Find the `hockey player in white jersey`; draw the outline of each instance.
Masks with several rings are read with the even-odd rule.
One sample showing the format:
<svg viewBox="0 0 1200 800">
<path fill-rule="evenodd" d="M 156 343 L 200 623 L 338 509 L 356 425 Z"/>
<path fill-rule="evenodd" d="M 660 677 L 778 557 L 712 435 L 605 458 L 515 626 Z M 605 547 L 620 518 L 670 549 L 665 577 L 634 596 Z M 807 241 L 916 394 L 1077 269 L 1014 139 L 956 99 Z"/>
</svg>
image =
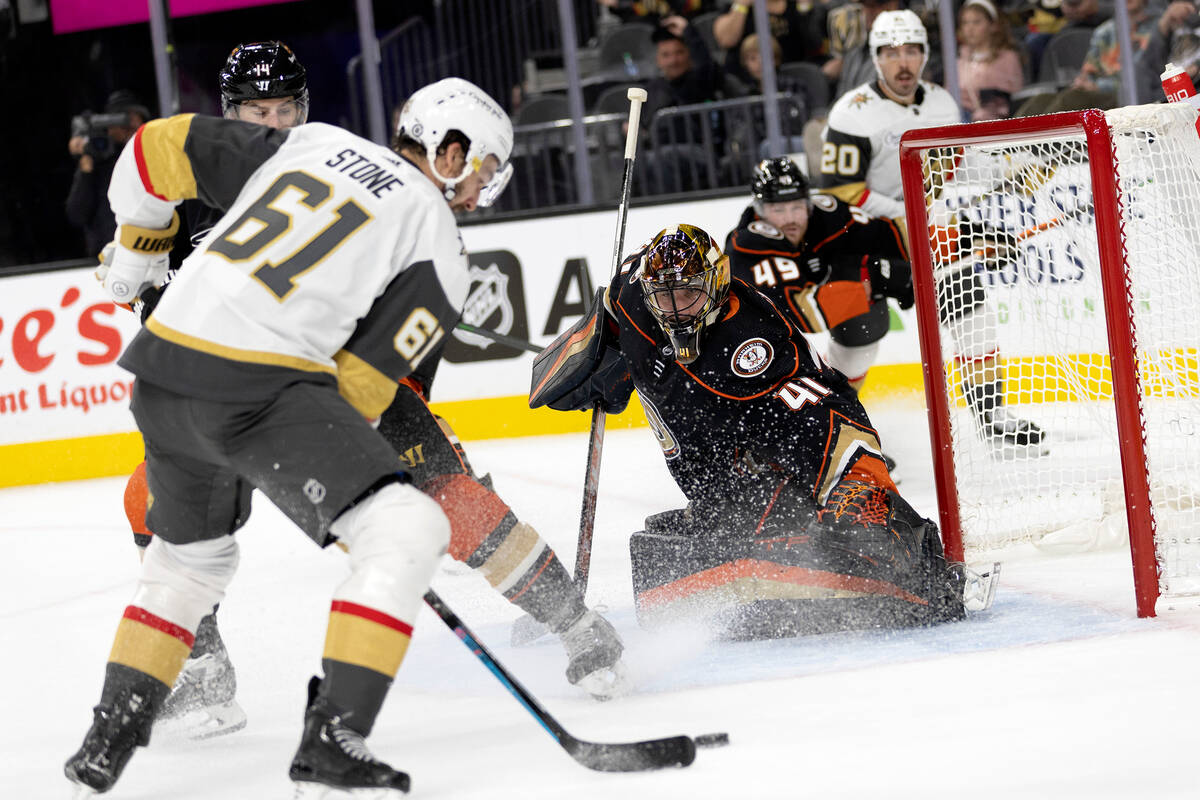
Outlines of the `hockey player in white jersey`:
<svg viewBox="0 0 1200 800">
<path fill-rule="evenodd" d="M 872 26 L 868 39 L 878 78 L 846 93 L 833 105 L 822 138 L 820 189 L 860 208 L 872 216 L 897 218 L 903 232 L 905 213 L 898 152 L 899 139 L 907 130 L 961 122 L 961 111 L 946 89 L 920 79 L 928 56 L 928 35 L 918 16 L 909 10 L 880 13 Z M 965 224 L 956 230 L 958 251 L 964 254 L 958 270 L 938 277 L 938 317 L 954 337 L 964 392 L 981 438 L 1006 456 L 1022 451 L 1040 453 L 1044 433 L 1032 422 L 1015 417 L 1005 407 L 1004 368 L 999 356 L 993 325 L 976 317 L 996 313 L 984 304 L 981 279 L 974 270 L 984 265 L 972 256 L 975 231 Z M 1016 257 L 1015 247 L 991 253 L 992 264 Z M 968 330 L 976 332 L 971 337 L 959 333 Z"/>
<path fill-rule="evenodd" d="M 368 422 L 388 405 L 399 381 L 421 365 L 456 321 L 468 288 L 467 259 L 450 205 L 489 204 L 510 176 L 511 122 L 494 101 L 471 83 L 451 78 L 436 84 L 439 99 L 422 123 L 437 132 L 438 147 L 394 152 L 332 126 L 317 123 L 282 131 L 231 120 L 185 115 L 155 121 L 141 128 L 118 162 L 108 196 L 118 222 L 117 240 L 105 258 L 104 288 L 115 302 L 130 302 L 144 286 L 162 282 L 180 201 L 197 197 L 228 212 L 192 256 L 119 362 L 136 376 L 131 407 L 145 441 L 151 502 L 146 521 L 156 536 L 147 549 L 137 589 L 118 626 L 93 724 L 64 770 L 85 791 L 105 792 L 114 785 L 136 747 L 148 743 L 151 724 L 190 650 L 199 621 L 221 599 L 238 563 L 234 533 L 247 520 L 251 490 L 258 488 L 320 546 L 338 542 L 349 552 L 350 575 L 333 592 L 322 662 L 324 677 L 311 682 L 302 738 L 289 772 L 299 796 L 323 796 L 327 789 L 372 790 L 375 797 L 398 797 L 409 788 L 409 776 L 372 757 L 364 744 L 407 647 L 422 595 L 449 540 L 450 524 L 438 504 L 412 486 L 392 447 Z"/>
</svg>

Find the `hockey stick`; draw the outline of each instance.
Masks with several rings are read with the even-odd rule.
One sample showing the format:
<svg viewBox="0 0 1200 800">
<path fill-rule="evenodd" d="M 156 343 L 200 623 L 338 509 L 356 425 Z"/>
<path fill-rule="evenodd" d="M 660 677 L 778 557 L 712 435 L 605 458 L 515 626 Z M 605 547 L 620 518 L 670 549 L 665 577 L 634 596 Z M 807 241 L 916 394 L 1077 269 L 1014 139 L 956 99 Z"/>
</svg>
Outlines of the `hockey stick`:
<svg viewBox="0 0 1200 800">
<path fill-rule="evenodd" d="M 591 554 L 606 415 L 598 403 L 593 407 L 588 446 L 588 451 L 573 580 L 579 587 L 581 596 L 585 595 L 589 575 Z M 616 278 L 621 263 L 640 119 L 641 105 L 647 98 L 646 90 L 632 86 L 627 92 L 630 105 L 626 138 L 623 178 L 614 243 L 612 266 L 612 281 Z M 526 614 L 514 621 L 511 643 L 515 646 L 529 645 L 550 631 L 545 625 Z"/>
<path fill-rule="evenodd" d="M 460 322 L 455 326 L 463 331 L 491 339 L 496 342 L 516 349 L 520 349 L 534 353 L 540 353 L 543 348 L 532 343 L 485 328 L 478 327 L 464 322 Z"/>
<path fill-rule="evenodd" d="M 697 746 L 720 746 L 728 744 L 728 734 L 721 733 L 692 738 L 685 735 L 627 743 L 599 743 L 582 740 L 571 735 L 495 658 L 431 588 L 424 595 L 424 601 L 526 709 L 572 758 L 589 769 L 610 772 L 628 772 L 649 770 L 675 766 L 686 767 L 694 761 Z"/>
<path fill-rule="evenodd" d="M 589 573 L 598 488 L 599 471 L 602 453 L 606 414 L 598 401 L 593 409 L 578 540 L 573 580 L 580 585 L 580 594 L 585 595 Z M 626 93 L 630 103 L 624 158 L 624 168 L 621 195 L 618 207 L 618 220 L 615 234 L 610 282 L 616 279 L 621 264 L 633 173 L 633 168 L 640 125 L 641 106 L 647 99 L 646 90 L 632 86 Z"/>
</svg>

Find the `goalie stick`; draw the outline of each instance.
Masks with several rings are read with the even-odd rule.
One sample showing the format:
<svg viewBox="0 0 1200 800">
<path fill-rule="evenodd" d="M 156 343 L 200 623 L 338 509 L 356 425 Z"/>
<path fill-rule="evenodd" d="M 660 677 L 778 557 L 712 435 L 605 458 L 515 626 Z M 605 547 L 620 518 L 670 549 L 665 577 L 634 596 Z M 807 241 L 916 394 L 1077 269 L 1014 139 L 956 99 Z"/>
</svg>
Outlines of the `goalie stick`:
<svg viewBox="0 0 1200 800">
<path fill-rule="evenodd" d="M 580 527 L 574 571 L 574 579 L 580 586 L 581 595 L 585 594 L 589 573 L 599 474 L 606 415 L 598 401 L 594 407 L 589 442 Z M 616 279 L 621 265 L 633 173 L 640 123 L 641 106 L 647 99 L 646 90 L 632 86 L 627 92 L 630 105 L 625 151 L 623 180 L 614 243 L 611 276 L 610 281 Z"/>
<path fill-rule="evenodd" d="M 597 402 L 593 408 L 588 444 L 588 450 L 573 579 L 579 587 L 581 596 L 586 594 L 590 564 L 606 415 Z M 630 107 L 626 137 L 623 180 L 618 210 L 618 219 L 614 239 L 611 280 L 615 280 L 621 265 L 640 119 L 641 105 L 647 98 L 646 90 L 632 86 L 627 92 Z M 512 645 L 519 646 L 530 644 L 549 632 L 548 627 L 528 615 L 524 615 L 515 621 L 512 631 Z"/>
<path fill-rule="evenodd" d="M 496 659 L 431 588 L 424 596 L 424 601 L 493 674 L 575 761 L 589 769 L 608 772 L 627 772 L 651 770 L 675 766 L 686 767 L 694 761 L 697 746 L 721 746 L 729 743 L 726 733 L 709 734 L 693 738 L 684 735 L 626 743 L 601 743 L 586 741 L 572 736 Z"/>
</svg>

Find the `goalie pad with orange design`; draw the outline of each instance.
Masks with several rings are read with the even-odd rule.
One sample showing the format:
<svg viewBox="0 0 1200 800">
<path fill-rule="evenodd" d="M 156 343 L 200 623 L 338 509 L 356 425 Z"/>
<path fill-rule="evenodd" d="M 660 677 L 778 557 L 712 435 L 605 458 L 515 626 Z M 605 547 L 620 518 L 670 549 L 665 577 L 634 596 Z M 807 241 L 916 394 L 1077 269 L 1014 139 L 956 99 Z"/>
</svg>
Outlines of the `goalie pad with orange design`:
<svg viewBox="0 0 1200 800">
<path fill-rule="evenodd" d="M 721 639 L 760 639 L 844 630 L 909 627 L 955 620 L 963 617 L 961 565 L 946 564 L 936 525 L 917 514 L 896 492 L 865 481 L 849 480 L 838 485 L 812 517 L 771 520 L 756 536 L 729 536 L 712 529 L 692 529 L 687 523 L 697 515 L 678 512 L 648 520 L 647 530 L 633 534 L 630 545 L 636 609 L 640 624 L 649 629 L 685 621 L 705 624 Z"/>
</svg>

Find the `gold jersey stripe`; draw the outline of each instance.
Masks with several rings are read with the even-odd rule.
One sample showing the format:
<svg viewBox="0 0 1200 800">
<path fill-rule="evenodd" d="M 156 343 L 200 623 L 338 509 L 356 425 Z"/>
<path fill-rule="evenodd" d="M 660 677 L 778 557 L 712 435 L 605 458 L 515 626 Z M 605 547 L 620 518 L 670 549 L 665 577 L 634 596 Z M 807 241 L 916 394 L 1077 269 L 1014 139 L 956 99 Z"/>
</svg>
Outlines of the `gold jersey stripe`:
<svg viewBox="0 0 1200 800">
<path fill-rule="evenodd" d="M 191 646 L 170 633 L 127 617 L 121 619 L 108 661 L 123 665 L 150 675 L 168 686 L 173 685 L 191 650 Z"/>
<path fill-rule="evenodd" d="M 140 129 L 135 145 L 135 155 L 142 178 L 147 190 L 167 200 L 193 199 L 197 197 L 197 187 L 191 164 L 183 149 L 195 114 L 185 114 L 149 122 Z"/>
<path fill-rule="evenodd" d="M 866 183 L 860 181 L 821 189 L 820 193 L 831 195 L 851 205 L 859 205 L 862 200 L 867 193 L 867 188 Z"/>
<path fill-rule="evenodd" d="M 368 419 L 377 419 L 392 404 L 399 384 L 363 359 L 346 350 L 341 350 L 333 356 L 337 369 L 339 394 L 357 411 Z"/>
<path fill-rule="evenodd" d="M 411 638 L 408 634 L 358 615 L 332 611 L 329 618 L 323 658 L 351 664 L 375 671 L 390 677 L 394 677 L 404 657 Z"/>
<path fill-rule="evenodd" d="M 284 367 L 309 372 L 322 372 L 337 375 L 337 366 L 322 364 L 299 357 L 264 351 L 247 350 L 222 345 L 181 332 L 164 325 L 152 316 L 146 323 L 146 328 L 160 338 L 178 345 L 232 361 Z"/>
</svg>

